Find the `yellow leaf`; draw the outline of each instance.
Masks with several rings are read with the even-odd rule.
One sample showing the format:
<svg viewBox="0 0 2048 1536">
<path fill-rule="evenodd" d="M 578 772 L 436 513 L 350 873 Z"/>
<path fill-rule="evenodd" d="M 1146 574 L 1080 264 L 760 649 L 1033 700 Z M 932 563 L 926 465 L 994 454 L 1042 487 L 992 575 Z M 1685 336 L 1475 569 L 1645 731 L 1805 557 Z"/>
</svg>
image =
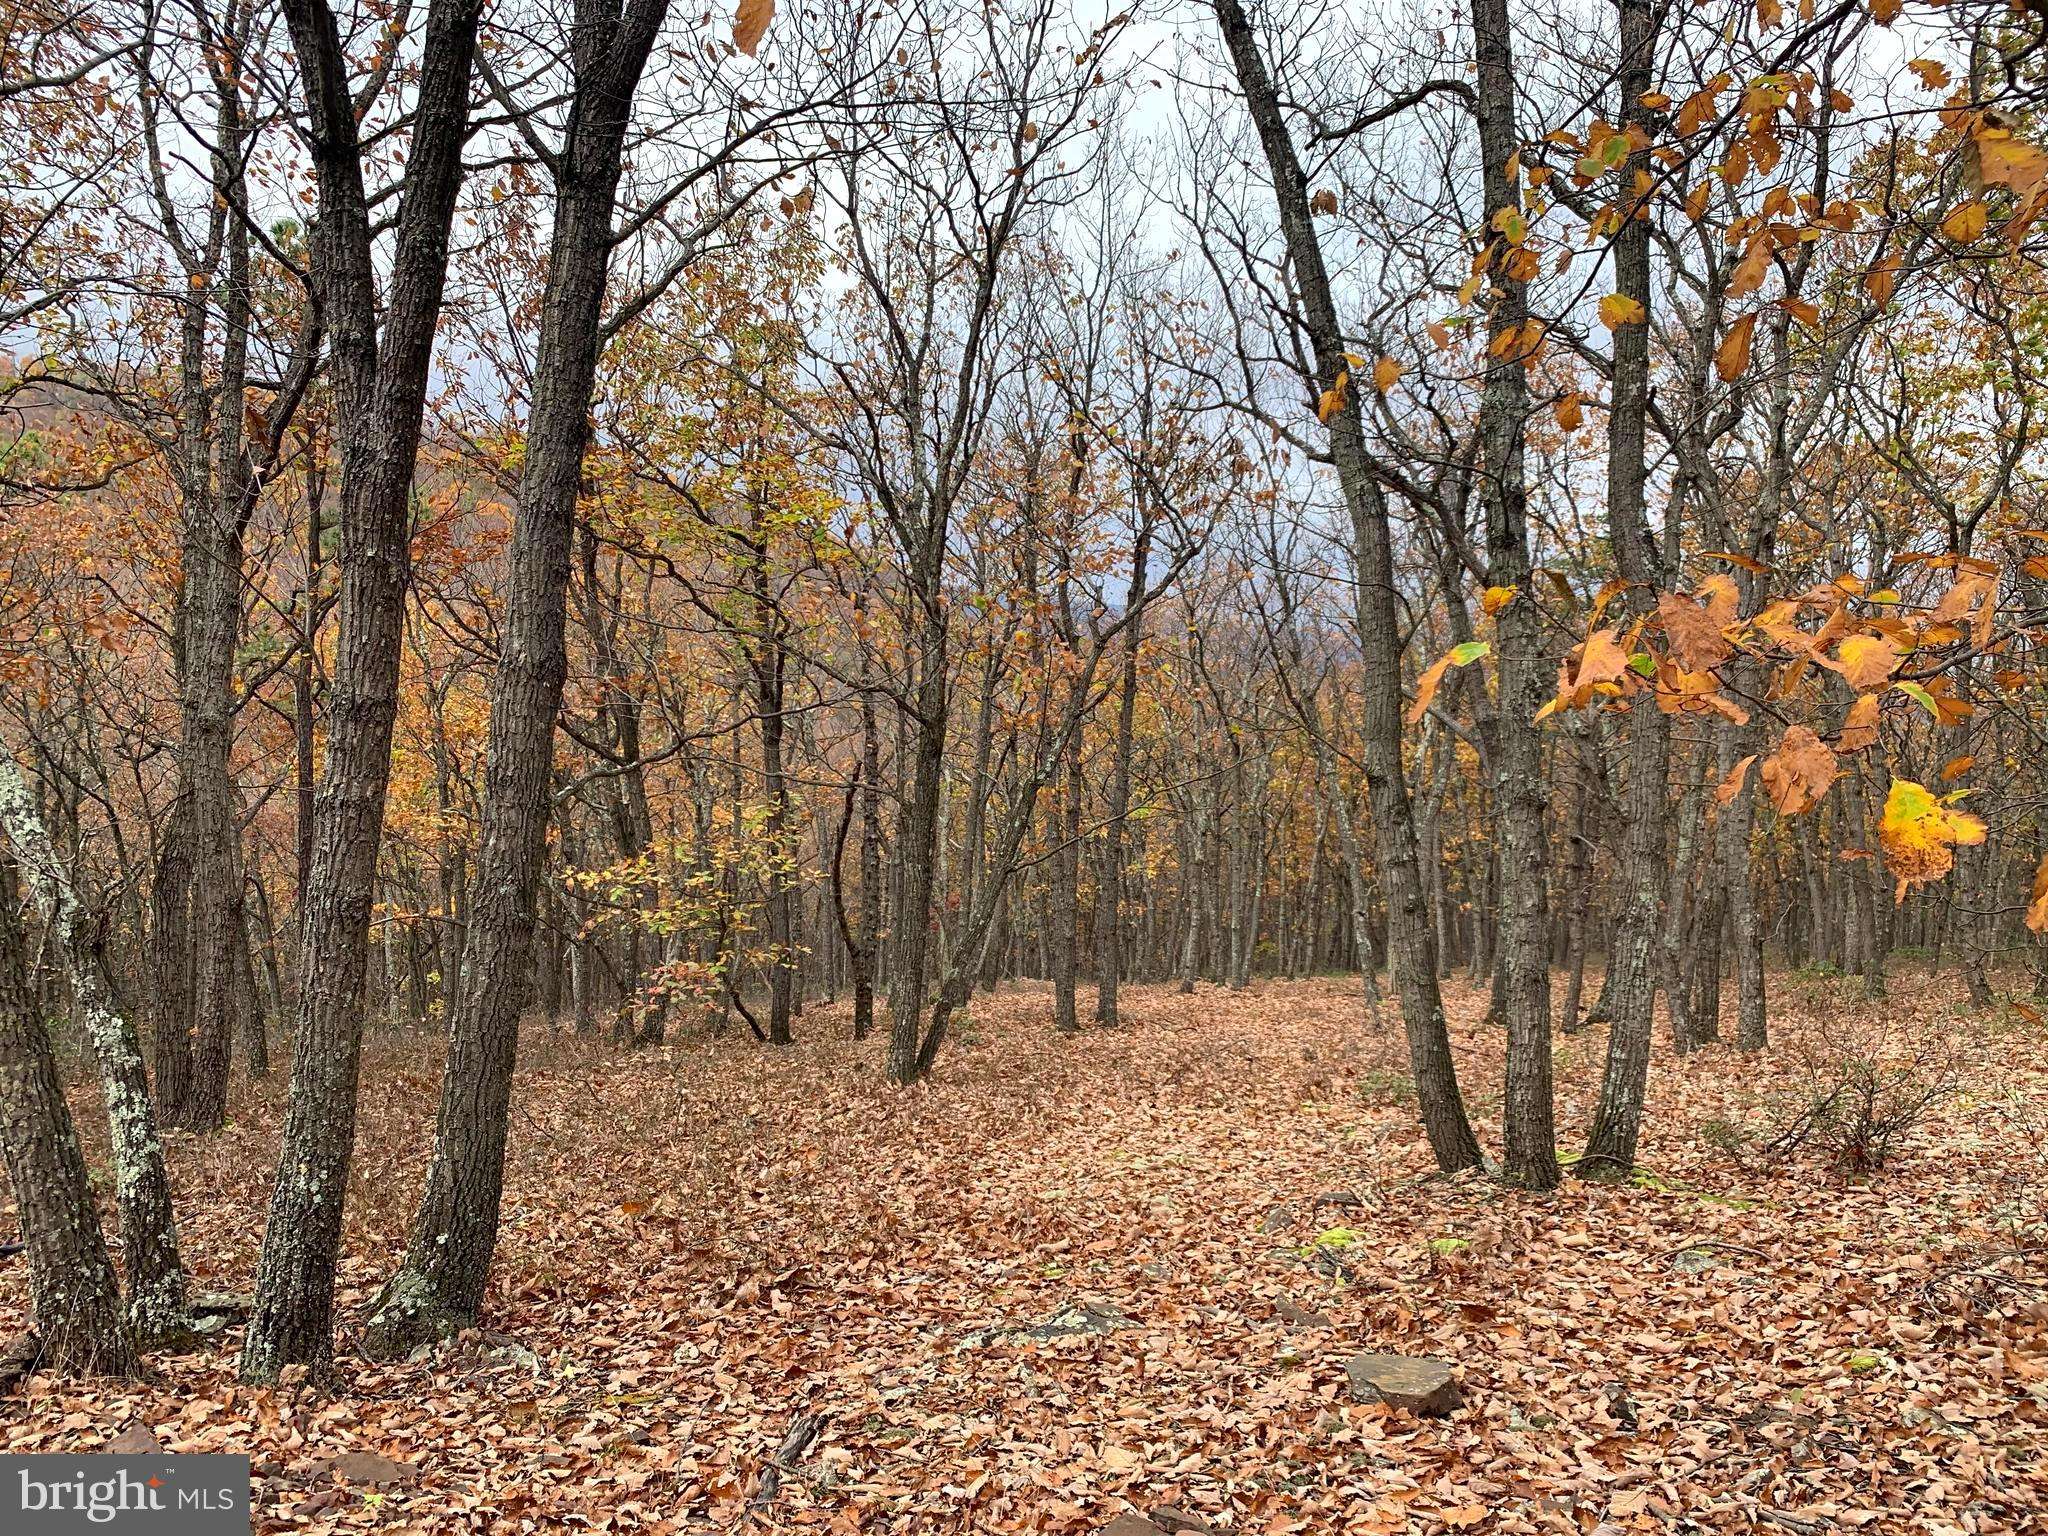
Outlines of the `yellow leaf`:
<svg viewBox="0 0 2048 1536">
<path fill-rule="evenodd" d="M 1896 899 L 1902 901 L 1909 887 L 1942 878 L 1953 868 L 1955 846 L 1982 844 L 1987 833 L 1983 821 L 1952 806 L 1953 797 L 1938 799 L 1926 787 L 1912 781 L 1894 779 L 1887 797 L 1880 826 L 1880 838 L 1890 870 L 1897 880 Z"/>
<path fill-rule="evenodd" d="M 2034 933 L 2048 932 L 2048 853 L 2043 858 L 2034 875 L 2030 903 L 2025 914 L 2025 924 Z"/>
<path fill-rule="evenodd" d="M 1861 691 L 1882 687 L 1897 669 L 1902 658 L 1897 646 L 1890 639 L 1875 635 L 1850 635 L 1838 644 L 1835 661 L 1822 659 L 1822 664 L 1840 673 L 1851 686 Z"/>
<path fill-rule="evenodd" d="M 1562 395 L 1554 404 L 1553 411 L 1558 428 L 1568 432 L 1576 431 L 1583 423 L 1582 397 L 1576 390 Z"/>
<path fill-rule="evenodd" d="M 1988 212 L 1982 201 L 1972 201 L 1956 208 L 1942 222 L 1941 229 L 1948 238 L 1959 243 L 1971 243 L 1984 235 L 1988 222 Z"/>
<path fill-rule="evenodd" d="M 1404 366 L 1394 358 L 1383 356 L 1374 364 L 1373 375 L 1374 385 L 1378 392 L 1383 395 L 1387 393 L 1399 379 L 1404 371 Z"/>
<path fill-rule="evenodd" d="M 1610 293 L 1599 302 L 1599 314 L 1602 324 L 1612 331 L 1624 325 L 1643 323 L 1646 317 L 1643 305 L 1635 298 L 1618 293 Z"/>
<path fill-rule="evenodd" d="M 1489 586 L 1482 596 L 1481 605 L 1483 613 L 1489 617 L 1495 616 L 1513 600 L 1518 589 L 1511 586 Z"/>
</svg>

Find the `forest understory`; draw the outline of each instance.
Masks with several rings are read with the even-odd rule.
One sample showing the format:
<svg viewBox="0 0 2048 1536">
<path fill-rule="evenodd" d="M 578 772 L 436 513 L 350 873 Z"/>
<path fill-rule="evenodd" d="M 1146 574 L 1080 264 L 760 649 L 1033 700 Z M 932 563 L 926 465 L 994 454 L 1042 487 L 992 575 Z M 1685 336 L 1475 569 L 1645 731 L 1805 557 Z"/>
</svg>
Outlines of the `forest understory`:
<svg viewBox="0 0 2048 1536">
<path fill-rule="evenodd" d="M 1193 1532 L 2037 1531 L 2048 1497 L 2048 1071 L 2027 1008 L 1968 1011 L 1952 978 L 1899 975 L 1874 1003 L 1857 980 L 1794 971 L 1774 976 L 1773 1051 L 1759 1060 L 1722 1045 L 1657 1065 L 1635 1179 L 1524 1195 L 1477 1174 L 1437 1177 L 1416 1120 L 1397 1021 L 1373 1028 L 1352 978 L 1128 991 L 1123 1028 L 1055 1039 L 1047 993 L 1029 985 L 978 998 L 942 1071 L 908 1091 L 886 1085 L 836 1009 L 807 1009 L 799 1043 L 783 1052 L 700 1039 L 623 1055 L 530 1029 L 516 1087 L 505 1216 L 484 1331 L 375 1367 L 354 1355 L 354 1334 L 416 1193 L 436 1097 L 436 1037 L 372 1039 L 338 1289 L 340 1388 L 238 1386 L 235 1326 L 135 1383 L 30 1378 L 4 1414 L 5 1451 L 86 1451 L 140 1431 L 168 1450 L 251 1454 L 258 1530 L 703 1530 Z M 276 1079 L 237 1098 L 224 1133 L 171 1139 L 170 1164 L 196 1286 L 247 1291 L 283 1104 Z M 1877 1170 L 1852 1175 L 1820 1147 L 1767 1148 L 1846 1051 L 1941 1088 Z M 1437 1358 L 1456 1367 L 1464 1406 L 1438 1419 L 1354 1401 L 1345 1366 L 1361 1350 Z M 1465 1088 L 1484 1135 L 1497 1130 L 1503 1045 L 1481 990 L 1454 983 L 1446 995 Z M 1575 1145 L 1597 1090 L 1604 1039 L 1597 1028 L 1559 1039 L 1560 1140 Z M 0 1330 L 18 1330 L 26 1301 L 20 1260 L 0 1261 Z M 81 1088 L 79 1125 L 102 1135 Z"/>
</svg>

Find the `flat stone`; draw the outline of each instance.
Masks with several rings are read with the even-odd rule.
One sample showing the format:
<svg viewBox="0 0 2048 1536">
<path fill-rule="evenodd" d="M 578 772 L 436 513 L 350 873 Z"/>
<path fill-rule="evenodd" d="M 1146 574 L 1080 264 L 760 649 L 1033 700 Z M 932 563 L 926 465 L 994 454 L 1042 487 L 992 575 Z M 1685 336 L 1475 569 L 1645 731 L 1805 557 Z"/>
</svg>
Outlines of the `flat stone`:
<svg viewBox="0 0 2048 1536">
<path fill-rule="evenodd" d="M 1135 1513 L 1124 1512 L 1100 1530 L 1099 1536 L 1162 1536 L 1161 1527 Z"/>
<path fill-rule="evenodd" d="M 377 1486 L 385 1486 L 418 1481 L 423 1475 L 420 1468 L 373 1453 L 363 1452 L 347 1452 L 321 1463 L 316 1471 L 337 1475 L 351 1482 Z"/>
<path fill-rule="evenodd" d="M 121 1454 L 154 1454 L 163 1451 L 164 1447 L 155 1435 L 145 1426 L 138 1424 L 131 1424 L 108 1442 L 105 1450 L 110 1453 Z"/>
<path fill-rule="evenodd" d="M 1443 1417 L 1463 1406 L 1462 1394 L 1450 1363 L 1434 1359 L 1367 1353 L 1352 1357 L 1346 1368 L 1352 1397 L 1361 1402 L 1382 1402 L 1391 1408 L 1423 1416 Z"/>
<path fill-rule="evenodd" d="M 1285 1296 L 1274 1298 L 1274 1311 L 1287 1326 L 1298 1328 L 1328 1328 L 1334 1325 L 1331 1318 L 1321 1311 L 1305 1307 Z"/>
<path fill-rule="evenodd" d="M 1039 1341 L 1104 1334 L 1129 1325 L 1129 1318 L 1115 1307 L 1093 1302 L 1078 1302 L 1063 1307 L 1043 1322 L 1017 1330 L 1018 1336 Z"/>
<path fill-rule="evenodd" d="M 963 1346 L 970 1348 L 985 1348 L 1009 1339 L 1047 1342 L 1106 1334 L 1131 1325 L 1131 1319 L 1113 1305 L 1098 1300 L 1076 1300 L 1065 1304 L 1038 1323 L 1005 1322 L 973 1330 L 963 1336 Z"/>
<path fill-rule="evenodd" d="M 1159 1506 L 1151 1510 L 1151 1522 L 1159 1530 L 1173 1536 L 1220 1536 L 1219 1528 L 1192 1511 L 1172 1506 Z"/>
<path fill-rule="evenodd" d="M 254 1296 L 233 1293 L 203 1292 L 191 1295 L 186 1302 L 186 1312 L 196 1319 L 219 1318 L 229 1321 L 241 1321 L 246 1319 L 254 1309 Z"/>
</svg>

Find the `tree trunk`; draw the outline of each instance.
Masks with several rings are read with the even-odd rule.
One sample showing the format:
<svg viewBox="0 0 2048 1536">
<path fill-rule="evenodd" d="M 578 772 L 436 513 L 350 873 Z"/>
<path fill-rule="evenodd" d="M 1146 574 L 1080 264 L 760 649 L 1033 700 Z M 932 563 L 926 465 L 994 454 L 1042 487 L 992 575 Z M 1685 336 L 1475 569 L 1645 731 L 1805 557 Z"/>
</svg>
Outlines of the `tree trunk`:
<svg viewBox="0 0 2048 1536">
<path fill-rule="evenodd" d="M 1364 695 L 1361 732 L 1383 890 L 1388 907 L 1390 955 L 1424 1127 L 1440 1168 L 1451 1171 L 1480 1164 L 1481 1152 L 1462 1103 L 1441 1002 L 1409 794 L 1402 774 L 1399 634 L 1389 521 L 1383 491 L 1372 475 L 1355 390 L 1329 414 L 1330 447 L 1352 523 L 1357 564 L 1355 588 Z M 1313 226 L 1308 188 L 1275 87 L 1240 0 L 1213 0 L 1214 9 L 1271 172 L 1282 233 L 1295 271 L 1320 388 L 1330 392 L 1350 367 L 1328 273 Z"/>
<path fill-rule="evenodd" d="M 215 468 L 211 486 L 185 505 L 185 614 L 181 765 L 191 833 L 192 1072 L 189 1092 L 168 1122 L 193 1131 L 216 1131 L 225 1121 L 239 950 L 243 947 L 242 877 L 231 760 L 235 712 L 234 675 L 240 628 L 243 571 L 242 516 L 249 493 L 249 469 L 243 443 L 243 397 L 251 316 L 248 232 L 238 216 L 229 235 L 229 275 L 223 291 L 222 407 L 212 425 Z"/>
<path fill-rule="evenodd" d="M 403 1263 L 374 1308 L 368 1343 L 379 1354 L 402 1354 L 424 1337 L 474 1321 L 480 1311 L 500 1220 L 504 1152 L 520 1015 L 525 1005 L 550 806 L 554 730 L 567 674 L 566 601 L 591 395 L 601 346 L 600 316 L 611 247 L 611 221 L 632 97 L 668 0 L 637 0 L 624 19 L 579 37 L 577 108 L 561 158 L 532 407 L 510 554 L 512 570 L 494 675 L 480 846 L 462 967 L 465 978 L 449 1023 L 449 1047 L 430 1169 Z"/>
<path fill-rule="evenodd" d="M 49 1037 L 28 985 L 19 915 L 10 878 L 0 881 L 0 1148 L 16 1198 L 29 1271 L 30 1325 L 38 1362 L 60 1375 L 134 1375 L 138 1363 L 121 1304 L 117 1278 L 106 1244 Z"/>
<path fill-rule="evenodd" d="M 304 1363 L 323 1373 L 331 1360 L 333 1287 L 354 1135 L 372 905 L 390 769 L 408 575 L 412 483 L 465 143 L 471 67 L 482 0 L 433 0 L 426 17 L 410 144 L 378 331 L 379 288 L 350 73 L 336 21 L 324 0 L 287 0 L 284 7 L 304 88 L 320 210 L 311 235 L 314 286 L 331 338 L 329 365 L 341 459 L 341 591 L 326 770 L 314 807 L 314 843 L 304 907 L 300 989 L 287 1114 L 240 1371 L 246 1381 L 270 1382 L 286 1364 Z"/>
<path fill-rule="evenodd" d="M 1110 1028 L 1119 1025 L 1119 989 L 1122 973 L 1121 895 L 1123 882 L 1125 818 L 1129 814 L 1139 651 L 1147 592 L 1152 527 L 1149 517 L 1141 522 L 1133 548 L 1128 598 L 1129 623 L 1122 640 L 1123 654 L 1102 853 L 1103 869 L 1095 916 L 1097 975 L 1096 1023 Z"/>
<path fill-rule="evenodd" d="M 165 1125 L 181 1121 L 190 1092 L 193 1067 L 191 905 L 191 799 L 182 792 L 170 809 L 158 848 L 151 894 L 151 936 L 156 985 L 153 1013 L 154 1094 L 159 1118 Z"/>
<path fill-rule="evenodd" d="M 1612 1016 L 1600 1098 L 1578 1171 L 1590 1177 L 1625 1177 L 1633 1167 L 1647 1082 L 1656 976 L 1652 953 L 1663 919 L 1669 760 L 1667 719 L 1645 690 L 1631 709 L 1620 917 L 1603 994 Z M 1630 586 L 1631 609 L 1639 615 L 1654 614 L 1660 562 L 1645 510 L 1652 232 L 1647 217 L 1634 216 L 1638 179 L 1649 174 L 1649 154 L 1638 148 L 1618 169 L 1616 199 L 1625 211 L 1614 239 L 1616 291 L 1638 304 L 1643 320 L 1619 326 L 1614 335 L 1609 420 L 1608 513 L 1618 569 Z M 1655 124 L 1643 99 L 1652 90 L 1656 13 L 1649 0 L 1618 0 L 1621 62 L 1618 73 L 1619 121 L 1654 138 Z"/>
<path fill-rule="evenodd" d="M 910 773 L 902 825 L 902 893 L 896 911 L 891 999 L 891 1029 L 886 1068 L 889 1079 L 900 1085 L 916 1081 L 923 1073 L 920 1047 L 929 978 L 929 958 L 949 704 L 948 641 L 944 614 L 927 604 L 918 638 L 918 685 L 910 720 Z"/>
<path fill-rule="evenodd" d="M 1527 532 L 1524 439 L 1529 389 L 1515 337 L 1527 316 L 1526 283 L 1512 265 L 1520 253 L 1501 235 L 1492 248 L 1496 294 L 1489 318 L 1490 345 L 1479 427 L 1483 500 L 1487 514 L 1488 584 L 1517 594 L 1496 614 L 1498 705 L 1494 712 L 1494 813 L 1498 829 L 1499 979 L 1508 1038 L 1504 1116 L 1504 1177 L 1531 1189 L 1552 1189 L 1561 1179 L 1555 1146 L 1549 962 L 1547 791 L 1535 716 L 1546 685 L 1544 643 L 1531 577 Z M 1507 0 L 1473 0 L 1480 140 L 1488 228 L 1499 228 L 1521 208 L 1518 174 L 1509 168 L 1520 147 L 1514 119 L 1515 83 Z"/>
<path fill-rule="evenodd" d="M 59 861 L 34 800 L 11 756 L 0 752 L 0 820 L 67 971 L 75 1007 L 96 1055 L 107 1112 L 128 1295 L 128 1320 L 138 1342 L 147 1344 L 177 1335 L 184 1324 L 185 1278 L 178 1252 L 168 1178 L 139 1042 L 131 1022 L 116 1008 L 101 957 L 103 915 L 84 912 L 64 866 Z"/>
</svg>

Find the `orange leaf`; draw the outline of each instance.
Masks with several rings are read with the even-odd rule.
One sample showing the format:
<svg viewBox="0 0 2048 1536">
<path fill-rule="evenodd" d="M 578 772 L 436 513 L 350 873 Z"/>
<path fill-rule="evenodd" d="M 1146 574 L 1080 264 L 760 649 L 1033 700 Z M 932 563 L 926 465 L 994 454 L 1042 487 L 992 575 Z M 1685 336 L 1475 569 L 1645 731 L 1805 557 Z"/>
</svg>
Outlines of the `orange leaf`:
<svg viewBox="0 0 2048 1536">
<path fill-rule="evenodd" d="M 1424 671 L 1418 679 L 1415 699 L 1405 717 L 1406 724 L 1415 725 L 1423 718 L 1449 667 L 1466 665 L 1490 653 L 1491 647 L 1487 642 L 1467 641 L 1453 648 Z"/>
<path fill-rule="evenodd" d="M 776 0 L 741 0 L 735 17 L 733 40 L 735 48 L 749 56 L 755 55 L 773 17 Z"/>
<path fill-rule="evenodd" d="M 1751 311 L 1740 318 L 1732 325 L 1716 350 L 1715 357 L 1716 371 L 1721 381 L 1731 383 L 1740 378 L 1749 368 L 1753 332 L 1758 312 Z"/>
<path fill-rule="evenodd" d="M 1317 413 L 1319 420 L 1327 424 L 1347 403 L 1349 375 L 1347 370 L 1340 370 L 1331 388 L 1323 391 L 1318 400 Z"/>
<path fill-rule="evenodd" d="M 1741 792 L 1751 765 L 1757 760 L 1757 754 L 1751 754 L 1740 759 L 1718 785 L 1715 792 L 1715 798 L 1718 804 L 1728 804 Z"/>
<path fill-rule="evenodd" d="M 1761 764 L 1760 773 L 1767 794 L 1781 814 L 1793 815 L 1811 808 L 1829 789 L 1840 770 L 1836 754 L 1806 725 L 1789 726 L 1775 752 Z"/>
</svg>

